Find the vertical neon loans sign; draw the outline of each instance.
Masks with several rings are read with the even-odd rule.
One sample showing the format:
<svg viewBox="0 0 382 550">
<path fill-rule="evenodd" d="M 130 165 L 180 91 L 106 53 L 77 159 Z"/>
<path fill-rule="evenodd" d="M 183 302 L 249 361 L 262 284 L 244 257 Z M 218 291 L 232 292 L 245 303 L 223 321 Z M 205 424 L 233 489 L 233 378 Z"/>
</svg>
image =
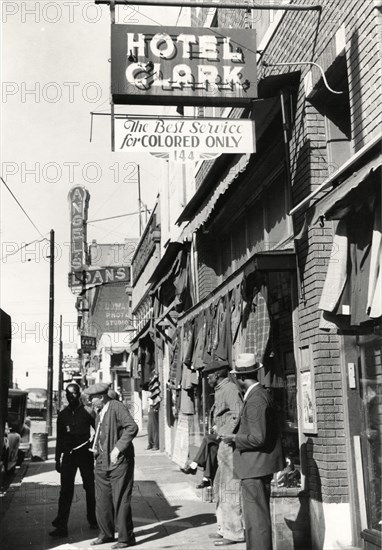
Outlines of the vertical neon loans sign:
<svg viewBox="0 0 382 550">
<path fill-rule="evenodd" d="M 82 271 L 86 263 L 86 256 L 87 236 L 86 225 L 88 214 L 88 206 L 90 198 L 90 195 L 84 186 L 75 186 L 69 192 L 68 197 L 70 213 L 71 234 L 70 247 L 70 272 L 75 272 Z"/>
<path fill-rule="evenodd" d="M 254 30 L 240 29 L 157 27 L 118 25 L 112 24 L 111 29 L 112 50 L 111 65 L 112 82 L 111 87 L 113 101 L 118 104 L 142 104 L 148 101 L 152 104 L 213 105 L 245 105 L 257 96 L 256 53 L 256 36 Z"/>
</svg>

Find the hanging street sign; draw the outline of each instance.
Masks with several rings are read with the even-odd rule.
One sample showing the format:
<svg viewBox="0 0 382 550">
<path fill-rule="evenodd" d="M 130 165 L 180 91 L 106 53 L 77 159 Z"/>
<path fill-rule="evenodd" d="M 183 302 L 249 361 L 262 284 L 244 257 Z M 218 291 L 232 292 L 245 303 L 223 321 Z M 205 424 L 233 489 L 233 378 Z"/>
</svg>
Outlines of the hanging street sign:
<svg viewBox="0 0 382 550">
<path fill-rule="evenodd" d="M 71 233 L 70 248 L 70 272 L 76 272 L 81 271 L 86 261 L 87 237 L 87 220 L 90 195 L 86 188 L 82 186 L 75 186 L 69 191 L 68 198 L 70 214 Z"/>
<path fill-rule="evenodd" d="M 115 118 L 115 152 L 140 153 L 144 152 L 154 154 L 173 161 L 189 162 L 196 161 L 202 158 L 210 158 L 225 153 L 237 154 L 254 153 L 256 149 L 255 132 L 255 121 L 246 119 L 211 119 L 153 118 Z"/>
<path fill-rule="evenodd" d="M 90 336 L 81 335 L 81 349 L 84 351 L 96 350 L 96 337 Z"/>
<path fill-rule="evenodd" d="M 256 32 L 251 29 L 229 29 L 213 28 L 137 26 L 114 24 L 111 27 L 111 90 L 113 102 L 117 104 L 192 105 L 221 105 L 231 106 L 248 105 L 257 96 L 256 51 Z"/>
<path fill-rule="evenodd" d="M 116 282 L 129 284 L 131 279 L 130 270 L 130 266 L 113 266 L 115 267 L 95 268 L 88 268 L 80 272 L 73 272 L 69 273 L 69 286 L 73 288 L 82 286 L 87 288 L 94 286 L 110 283 L 116 283 Z"/>
</svg>

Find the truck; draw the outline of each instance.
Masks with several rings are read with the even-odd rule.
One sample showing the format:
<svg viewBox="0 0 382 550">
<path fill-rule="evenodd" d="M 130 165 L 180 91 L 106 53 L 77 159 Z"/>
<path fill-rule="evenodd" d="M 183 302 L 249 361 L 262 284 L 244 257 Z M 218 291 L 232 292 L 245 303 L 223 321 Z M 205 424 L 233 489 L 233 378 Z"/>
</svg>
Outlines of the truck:
<svg viewBox="0 0 382 550">
<path fill-rule="evenodd" d="M 33 420 L 46 420 L 47 414 L 47 388 L 28 388 L 25 390 L 28 394 L 27 405 L 27 413 L 29 417 Z"/>
</svg>

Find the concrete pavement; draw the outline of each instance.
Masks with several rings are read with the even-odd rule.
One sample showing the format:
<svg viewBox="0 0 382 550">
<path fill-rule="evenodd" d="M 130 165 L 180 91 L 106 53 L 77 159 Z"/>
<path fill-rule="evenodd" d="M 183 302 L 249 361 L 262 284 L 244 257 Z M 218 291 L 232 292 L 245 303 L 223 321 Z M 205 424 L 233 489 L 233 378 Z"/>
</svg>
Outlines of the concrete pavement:
<svg viewBox="0 0 382 550">
<path fill-rule="evenodd" d="M 147 437 L 144 433 L 135 439 L 136 460 L 135 481 L 132 503 L 137 546 L 143 550 L 154 549 L 211 550 L 215 548 L 212 540 L 208 538 L 208 534 L 216 532 L 215 511 L 215 504 L 210 502 L 206 490 L 198 490 L 194 487 L 201 478 L 199 473 L 195 476 L 186 476 L 180 472 L 178 467 L 162 452 L 145 450 L 147 445 Z M 7 492 L 0 500 L 0 545 L 2 550 L 95 549 L 109 550 L 112 543 L 94 547 L 90 547 L 90 542 L 97 537 L 98 531 L 91 530 L 87 524 L 85 510 L 85 496 L 79 474 L 76 480 L 76 485 L 69 523 L 69 537 L 64 539 L 52 539 L 48 534 L 52 529 L 51 522 L 56 515 L 59 490 L 59 475 L 55 470 L 54 456 L 55 438 L 49 438 L 48 449 L 48 460 L 44 462 L 26 462 L 17 472 Z M 241 543 L 234 546 L 235 550 L 244 550 L 245 544 Z"/>
</svg>

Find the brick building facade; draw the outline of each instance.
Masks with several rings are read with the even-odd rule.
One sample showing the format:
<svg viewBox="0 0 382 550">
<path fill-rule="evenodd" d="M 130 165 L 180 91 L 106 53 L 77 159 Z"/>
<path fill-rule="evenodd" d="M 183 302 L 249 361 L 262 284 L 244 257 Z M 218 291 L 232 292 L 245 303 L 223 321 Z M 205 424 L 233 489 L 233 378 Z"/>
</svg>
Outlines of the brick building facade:
<svg viewBox="0 0 382 550">
<path fill-rule="evenodd" d="M 380 225 L 381 101 L 381 9 L 378 2 L 359 0 L 323 0 L 321 8 L 304 11 L 273 11 L 193 8 L 190 13 L 192 25 L 257 29 L 259 96 L 251 110 L 214 108 L 214 116 L 237 117 L 252 115 L 256 123 L 257 149 L 254 155 L 221 155 L 217 160 L 200 163 L 195 170 L 195 192 L 178 219 L 179 231 L 178 246 L 188 245 L 189 257 L 187 280 L 192 290 L 192 305 L 183 306 L 177 299 L 163 301 L 163 269 L 167 271 L 166 285 L 172 280 L 176 289 L 179 282 L 178 264 L 161 265 L 161 280 L 154 281 L 153 294 L 164 314 L 158 317 L 171 342 L 175 342 L 177 329 L 183 342 L 192 324 L 225 301 L 251 289 L 250 302 L 255 288 L 265 288 L 271 333 L 264 354 L 266 373 L 263 382 L 275 394 L 282 418 L 284 447 L 300 473 L 301 483 L 296 487 L 274 487 L 272 505 L 276 550 L 295 548 L 329 549 L 353 546 L 370 550 L 381 546 L 380 497 L 381 458 L 378 449 L 381 439 L 381 319 L 378 309 L 369 308 L 367 318 L 352 319 L 358 302 L 346 302 L 342 293 L 332 308 L 323 305 L 338 275 L 336 268 L 347 262 L 347 280 L 353 289 L 357 275 L 351 269 L 350 252 L 345 251 L 343 237 L 357 244 L 358 225 L 351 226 L 351 215 L 357 220 L 363 207 L 369 207 L 370 219 L 376 219 L 373 231 L 366 227 L 364 249 L 375 266 L 374 297 L 380 280 Z M 162 405 L 174 411 L 177 391 L 181 402 L 177 417 L 163 426 L 162 447 L 179 462 L 198 444 L 205 430 L 210 400 L 201 376 L 194 384 L 191 402 L 182 401 L 183 387 L 168 385 L 175 351 L 165 342 L 161 375 L 162 387 L 169 386 Z M 314 6 L 308 0 L 295 0 L 294 6 Z M 179 449 L 180 441 L 188 441 L 188 447 Z M 205 114 L 199 108 L 194 115 Z M 169 319 L 175 309 L 177 317 Z M 234 361 L 231 349 L 228 358 Z"/>
</svg>

